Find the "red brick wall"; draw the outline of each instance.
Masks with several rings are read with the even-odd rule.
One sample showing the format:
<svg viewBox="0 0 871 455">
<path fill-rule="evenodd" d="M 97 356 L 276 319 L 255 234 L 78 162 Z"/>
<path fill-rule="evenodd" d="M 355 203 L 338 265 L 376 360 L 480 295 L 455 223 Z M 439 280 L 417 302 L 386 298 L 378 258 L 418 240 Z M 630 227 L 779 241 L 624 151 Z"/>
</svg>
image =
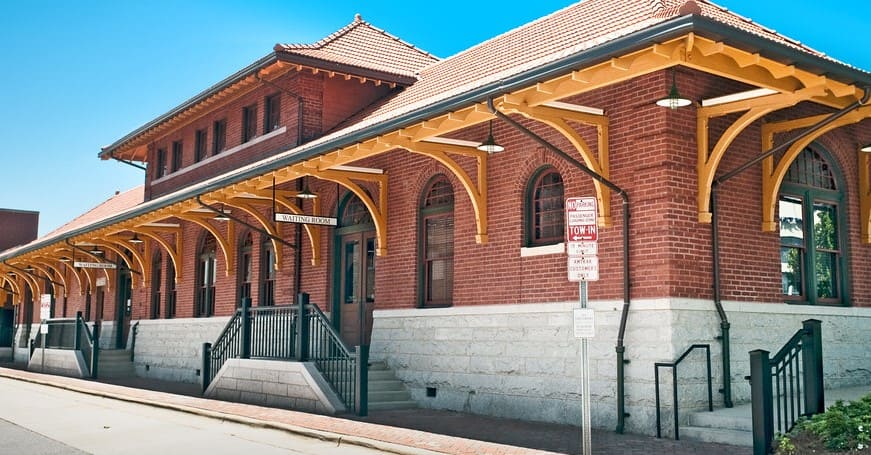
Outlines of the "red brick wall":
<svg viewBox="0 0 871 455">
<path fill-rule="evenodd" d="M 0 209 L 0 251 L 19 245 L 25 244 L 37 238 L 38 226 L 39 212 Z"/>
<path fill-rule="evenodd" d="M 455 176 L 430 158 L 399 150 L 353 164 L 385 170 L 389 178 L 387 255 L 377 259 L 376 286 L 377 308 L 408 308 L 417 305 L 418 217 L 421 192 L 433 174 L 445 173 L 455 189 L 454 305 L 576 301 L 577 285 L 566 280 L 566 257 L 562 254 L 520 257 L 523 240 L 523 201 L 528 180 L 542 165 L 556 166 L 565 181 L 567 197 L 595 195 L 591 178 L 502 122 L 495 121 L 494 134 L 508 151 L 490 157 L 488 168 L 489 215 L 489 243 L 475 244 L 476 224 L 470 199 Z M 579 96 L 566 101 L 603 108 L 609 119 L 610 180 L 627 191 L 630 201 L 631 294 L 633 299 L 668 297 L 712 299 L 711 225 L 698 222 L 697 189 L 696 108 L 669 111 L 654 105 L 654 101 L 666 93 L 671 72 L 659 72 Z M 720 192 L 720 242 L 723 300 L 780 302 L 779 234 L 761 232 L 761 165 L 756 165 L 724 184 Z M 835 157 L 846 181 L 846 204 L 853 305 L 871 306 L 871 285 L 864 278 L 871 255 L 871 248 L 859 243 L 856 147 L 858 128 L 846 128 L 824 135 L 818 142 Z M 612 227 L 600 229 L 600 281 L 590 284 L 591 299 L 622 299 L 622 200 L 612 193 L 611 202 Z M 321 265 L 311 265 L 312 253 L 307 233 L 300 244 L 302 289 L 327 311 L 332 300 L 333 229 L 320 228 Z M 193 315 L 196 251 L 202 228 L 184 221 L 183 276 L 178 285 L 178 318 Z M 745 89 L 740 84 L 687 70 L 678 70 L 680 91 L 695 101 Z M 719 175 L 741 165 L 761 153 L 759 121 L 738 137 L 721 162 Z M 289 303 L 298 290 L 293 288 L 295 250 L 284 247 L 276 303 Z M 310 187 L 321 195 L 321 215 L 336 216 L 336 199 L 346 193 L 334 183 L 310 179 Z M 218 315 L 230 314 L 236 304 L 236 276 L 218 275 Z M 561 135 L 543 124 L 518 117 L 513 117 L 561 149 L 571 153 L 571 144 Z M 338 80 L 318 85 L 316 76 L 306 75 L 306 81 L 296 81 L 316 107 L 318 87 L 330 87 Z M 712 147 L 737 115 L 712 120 L 709 127 Z M 476 142 L 486 136 L 486 124 L 453 135 Z M 819 111 L 800 106 L 770 116 L 791 118 L 813 114 Z M 339 89 L 321 93 L 323 105 L 347 113 L 330 94 L 344 93 Z M 595 149 L 595 129 L 576 125 L 581 135 Z M 261 241 L 255 233 L 254 252 L 255 277 L 259 274 Z M 282 238 L 295 242 L 295 225 L 279 225 Z M 473 178 L 476 174 L 473 159 L 455 158 Z M 233 249 L 245 229 L 237 225 Z M 223 254 L 218 254 L 218 270 L 225 271 Z M 308 124 L 318 118 L 306 114 L 306 128 L 319 128 Z M 331 117 L 326 113 L 318 120 L 328 125 Z M 304 203 L 306 213 L 312 213 L 311 202 Z M 253 288 L 256 303 L 259 289 Z"/>
</svg>

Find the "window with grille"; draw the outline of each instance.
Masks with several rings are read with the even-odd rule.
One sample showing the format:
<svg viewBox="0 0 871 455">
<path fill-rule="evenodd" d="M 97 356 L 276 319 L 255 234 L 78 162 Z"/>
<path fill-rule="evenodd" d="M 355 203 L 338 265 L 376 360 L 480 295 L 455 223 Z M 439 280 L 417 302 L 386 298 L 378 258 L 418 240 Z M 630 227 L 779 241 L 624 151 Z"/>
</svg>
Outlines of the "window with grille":
<svg viewBox="0 0 871 455">
<path fill-rule="evenodd" d="M 528 186 L 526 206 L 526 246 L 538 246 L 554 244 L 564 241 L 564 184 L 560 175 L 553 167 L 546 167 L 535 173 Z"/>
<path fill-rule="evenodd" d="M 247 142 L 256 137 L 257 125 L 257 105 L 255 104 L 243 108 L 242 129 L 242 143 Z"/>
<path fill-rule="evenodd" d="M 222 119 L 214 122 L 213 127 L 212 155 L 216 155 L 226 149 L 226 135 L 227 131 L 226 126 L 226 119 Z"/>
<path fill-rule="evenodd" d="M 214 315 L 215 301 L 216 259 L 216 239 L 211 235 L 207 233 L 201 241 L 198 258 L 197 279 L 196 317 L 208 317 Z"/>
<path fill-rule="evenodd" d="M 182 141 L 174 141 L 172 144 L 172 153 L 171 172 L 175 172 L 179 170 L 182 166 L 183 150 L 183 145 Z"/>
<path fill-rule="evenodd" d="M 421 262 L 420 269 L 421 283 L 421 306 L 426 307 L 450 306 L 452 302 L 453 288 L 454 220 L 453 214 L 454 202 L 453 188 L 445 176 L 437 176 L 427 185 L 420 209 Z"/>
<path fill-rule="evenodd" d="M 269 237 L 265 237 L 262 244 L 261 255 L 262 263 L 261 261 L 260 278 L 261 283 L 260 306 L 273 306 L 275 303 L 276 260 L 275 253 L 272 241 Z"/>
<path fill-rule="evenodd" d="M 840 208 L 844 198 L 839 186 L 840 176 L 827 157 L 811 148 L 806 148 L 790 165 L 781 188 L 778 205 L 780 226 L 780 252 L 782 292 L 787 302 L 814 304 L 846 304 L 845 261 L 843 231 L 843 215 Z"/>
<path fill-rule="evenodd" d="M 170 257 L 166 262 L 166 267 L 167 271 L 166 276 L 166 289 L 165 312 L 166 318 L 174 318 L 176 315 L 176 297 L 175 264 Z"/>
<path fill-rule="evenodd" d="M 252 297 L 253 267 L 253 247 L 252 234 L 249 232 L 244 234 L 240 243 L 239 252 L 239 266 L 237 275 L 239 282 L 239 290 L 236 305 L 240 307 L 242 299 Z"/>
<path fill-rule="evenodd" d="M 264 134 L 276 130 L 280 127 L 280 113 L 281 101 L 280 94 L 275 94 L 265 98 L 264 109 Z"/>
<path fill-rule="evenodd" d="M 200 129 L 195 132 L 195 162 L 199 162 L 206 158 L 207 152 L 207 129 Z"/>
<path fill-rule="evenodd" d="M 167 173 L 167 155 L 165 149 L 158 149 L 156 153 L 157 157 L 156 156 L 155 178 L 159 178 L 164 177 Z"/>
<path fill-rule="evenodd" d="M 161 289 L 162 285 L 162 255 L 160 250 L 156 250 L 153 255 L 152 264 L 151 289 L 151 300 L 149 315 L 150 319 L 156 319 L 160 318 Z"/>
</svg>

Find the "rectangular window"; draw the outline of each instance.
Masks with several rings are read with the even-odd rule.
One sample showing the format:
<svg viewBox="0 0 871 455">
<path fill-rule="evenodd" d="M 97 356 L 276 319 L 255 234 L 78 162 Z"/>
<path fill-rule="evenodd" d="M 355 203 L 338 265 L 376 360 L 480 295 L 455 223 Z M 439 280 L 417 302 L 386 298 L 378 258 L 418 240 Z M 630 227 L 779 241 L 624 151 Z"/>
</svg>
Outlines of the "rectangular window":
<svg viewBox="0 0 871 455">
<path fill-rule="evenodd" d="M 792 300 L 801 299 L 805 294 L 804 290 L 805 284 L 805 257 L 803 209 L 802 199 L 790 197 L 781 197 L 779 203 L 780 225 L 781 260 L 782 290 L 785 297 Z"/>
<path fill-rule="evenodd" d="M 166 310 L 165 313 L 167 318 L 174 318 L 176 314 L 176 293 L 175 270 L 174 262 L 169 258 L 166 262 L 167 267 L 166 282 L 166 297 L 165 306 Z"/>
<path fill-rule="evenodd" d="M 206 156 L 207 150 L 207 129 L 201 129 L 196 131 L 195 136 L 195 162 L 199 162 L 203 160 Z"/>
<path fill-rule="evenodd" d="M 181 167 L 182 163 L 183 149 L 183 145 L 182 141 L 174 141 L 172 144 L 172 155 L 171 172 L 177 172 Z"/>
<path fill-rule="evenodd" d="M 96 305 L 96 311 L 95 320 L 103 320 L 104 316 L 104 312 L 105 292 L 101 289 L 97 292 Z"/>
<path fill-rule="evenodd" d="M 164 177 L 167 173 L 167 158 L 165 149 L 157 149 L 157 155 L 155 173 L 154 177 L 159 178 Z"/>
<path fill-rule="evenodd" d="M 280 127 L 280 107 L 281 103 L 280 94 L 275 94 L 270 96 L 266 97 L 265 101 L 264 124 L 264 134 L 268 133 L 277 129 Z"/>
<path fill-rule="evenodd" d="M 243 108 L 242 137 L 242 143 L 248 142 L 256 136 L 256 131 L 257 105 L 255 104 Z"/>
<path fill-rule="evenodd" d="M 215 121 L 213 125 L 213 133 L 212 154 L 216 155 L 221 152 L 226 148 L 226 119 L 220 119 L 222 120 Z"/>
<path fill-rule="evenodd" d="M 449 216 L 435 216 L 424 219 L 425 234 L 425 280 L 426 292 L 425 306 L 445 306 L 451 304 L 453 292 L 452 286 L 453 270 L 453 218 Z"/>
</svg>

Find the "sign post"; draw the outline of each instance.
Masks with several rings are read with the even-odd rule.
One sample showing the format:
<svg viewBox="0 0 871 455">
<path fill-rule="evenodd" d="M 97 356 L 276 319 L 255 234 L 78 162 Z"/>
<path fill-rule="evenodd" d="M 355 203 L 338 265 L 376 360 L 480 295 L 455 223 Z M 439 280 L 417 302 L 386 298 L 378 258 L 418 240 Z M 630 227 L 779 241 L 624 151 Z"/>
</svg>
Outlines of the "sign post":
<svg viewBox="0 0 871 455">
<path fill-rule="evenodd" d="M 597 205 L 596 197 L 576 197 L 567 199 L 565 204 L 566 214 L 566 239 L 568 263 L 568 280 L 579 283 L 579 299 L 580 307 L 573 312 L 574 336 L 581 339 L 581 370 L 580 374 L 582 405 L 581 454 L 591 455 L 591 399 L 588 346 L 588 340 L 595 337 L 595 312 L 588 307 L 587 282 L 599 280 Z"/>
<path fill-rule="evenodd" d="M 46 337 L 48 330 L 48 325 L 46 321 L 51 318 L 51 304 L 52 294 L 42 294 L 40 297 L 40 332 L 42 340 L 41 347 L 41 371 L 45 373 L 45 359 Z"/>
</svg>

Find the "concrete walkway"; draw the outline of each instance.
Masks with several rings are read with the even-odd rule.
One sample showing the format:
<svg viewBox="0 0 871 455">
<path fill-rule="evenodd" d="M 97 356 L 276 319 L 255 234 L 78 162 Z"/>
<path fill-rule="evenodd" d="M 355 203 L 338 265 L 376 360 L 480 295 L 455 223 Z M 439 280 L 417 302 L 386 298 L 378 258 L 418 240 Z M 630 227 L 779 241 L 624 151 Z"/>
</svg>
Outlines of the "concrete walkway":
<svg viewBox="0 0 871 455">
<path fill-rule="evenodd" d="M 522 454 L 579 453 L 580 432 L 578 427 L 491 418 L 453 412 L 420 409 L 412 410 L 375 412 L 364 418 L 350 416 L 334 417 L 199 398 L 196 386 L 145 380 L 140 378 L 126 381 L 137 388 L 101 382 L 41 374 L 9 368 L 0 368 L 0 376 L 18 380 L 54 386 L 89 394 L 189 412 L 194 414 L 287 431 L 323 439 L 375 448 L 389 453 L 412 454 L 446 453 L 451 454 Z M 620 435 L 611 431 L 593 430 L 593 454 L 670 454 L 685 455 L 703 453 L 707 455 L 750 454 L 750 448 L 682 440 L 676 441 L 629 434 Z M 147 390 L 144 386 L 154 389 L 175 389 L 172 393 L 156 390 Z"/>
</svg>

